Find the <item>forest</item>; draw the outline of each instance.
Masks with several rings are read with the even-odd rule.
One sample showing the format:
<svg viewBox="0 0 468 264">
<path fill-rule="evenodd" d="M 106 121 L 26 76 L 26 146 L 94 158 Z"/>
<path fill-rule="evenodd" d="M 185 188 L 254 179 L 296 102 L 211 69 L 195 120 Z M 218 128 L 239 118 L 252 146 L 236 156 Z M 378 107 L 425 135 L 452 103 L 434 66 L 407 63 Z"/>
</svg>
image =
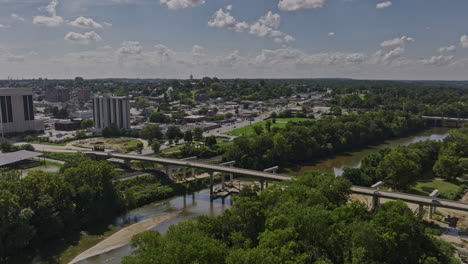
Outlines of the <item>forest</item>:
<svg viewBox="0 0 468 264">
<path fill-rule="evenodd" d="M 459 262 L 453 257 L 454 250 L 451 245 L 433 236 L 440 233 L 439 228 L 419 219 L 403 202 L 387 202 L 374 212 L 369 212 L 365 205 L 359 202 L 348 203 L 349 188 L 351 183 L 344 178 L 338 178 L 317 172 L 310 172 L 289 182 L 287 189 L 276 185 L 258 193 L 254 190 L 244 189 L 235 200 L 233 207 L 227 210 L 218 218 L 200 217 L 195 221 L 186 221 L 170 227 L 164 237 L 156 231 L 149 231 L 133 236 L 132 245 L 135 250 L 132 256 L 124 257 L 123 264 L 176 264 L 195 263 L 260 264 L 283 263 L 344 264 L 413 264 L 417 263 L 434 264 L 450 264 Z"/>
<path fill-rule="evenodd" d="M 458 178 L 462 176 L 464 169 L 468 169 L 468 126 L 465 126 L 459 129 L 450 130 L 449 135 L 443 142 L 433 141 L 428 141 L 415 143 L 408 146 L 400 146 L 392 150 L 388 148 L 372 153 L 364 158 L 360 168 L 346 168 L 343 175 L 354 184 L 362 186 L 370 186 L 379 181 L 384 181 L 385 185 L 395 190 L 406 191 L 419 180 L 423 179 L 429 174 L 439 177 L 451 182 L 456 182 Z M 453 199 L 457 197 L 445 197 Z"/>
<path fill-rule="evenodd" d="M 424 129 L 425 125 L 422 119 L 418 116 L 407 112 L 379 110 L 358 115 L 326 116 L 318 120 L 295 122 L 289 122 L 285 128 L 271 128 L 266 122 L 265 129 L 255 129 L 256 134 L 248 136 L 243 136 L 235 139 L 232 147 L 228 149 L 224 156 L 224 160 L 236 160 L 236 166 L 260 170 L 274 166 L 288 167 L 330 156 L 339 153 L 372 144 L 380 143 L 385 140 L 394 137 L 398 137 Z"/>
</svg>

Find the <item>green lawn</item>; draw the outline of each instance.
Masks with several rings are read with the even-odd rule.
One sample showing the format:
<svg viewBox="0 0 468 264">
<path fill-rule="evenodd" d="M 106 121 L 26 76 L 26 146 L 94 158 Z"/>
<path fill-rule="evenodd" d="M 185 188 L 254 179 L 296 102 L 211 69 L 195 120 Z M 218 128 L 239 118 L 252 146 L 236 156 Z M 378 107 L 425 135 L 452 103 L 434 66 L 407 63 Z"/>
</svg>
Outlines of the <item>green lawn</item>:
<svg viewBox="0 0 468 264">
<path fill-rule="evenodd" d="M 458 199 L 463 192 L 465 188 L 468 183 L 468 178 L 464 177 L 465 178 L 458 178 L 457 182 L 452 183 L 440 178 L 435 178 L 430 180 L 420 181 L 411 189 L 411 192 L 416 194 L 423 195 L 428 195 L 435 189 L 439 189 L 439 197 L 453 200 Z"/>
<path fill-rule="evenodd" d="M 185 145 L 183 144 L 180 145 L 166 149 L 161 152 L 165 153 L 171 153 L 180 151 L 180 149 Z"/>
<path fill-rule="evenodd" d="M 60 146 L 64 146 L 73 141 L 75 140 L 72 140 L 67 142 L 61 143 L 45 142 L 37 141 L 33 141 L 27 142 L 25 143 L 34 144 L 45 145 Z"/>
<path fill-rule="evenodd" d="M 246 135 L 250 135 L 254 134 L 253 126 L 255 125 L 259 125 L 265 128 L 265 125 L 266 121 L 261 121 L 245 127 L 235 129 L 224 134 L 226 134 L 236 136 Z M 286 126 L 287 122 L 293 122 L 308 121 L 313 120 L 315 119 L 303 118 L 299 118 L 293 117 L 295 118 L 276 118 L 276 123 L 272 124 L 272 128 L 276 127 L 280 128 L 284 128 Z"/>
<path fill-rule="evenodd" d="M 222 141 L 227 139 L 229 138 L 217 137 L 216 136 L 216 140 L 218 144 L 218 146 L 223 147 L 227 147 L 232 145 L 233 143 L 233 141 L 225 142 Z M 162 152 L 167 154 L 176 152 L 180 151 L 184 144 L 183 144 L 173 147 L 167 149 L 162 151 Z M 197 141 L 192 141 L 195 143 L 200 143 Z"/>
</svg>

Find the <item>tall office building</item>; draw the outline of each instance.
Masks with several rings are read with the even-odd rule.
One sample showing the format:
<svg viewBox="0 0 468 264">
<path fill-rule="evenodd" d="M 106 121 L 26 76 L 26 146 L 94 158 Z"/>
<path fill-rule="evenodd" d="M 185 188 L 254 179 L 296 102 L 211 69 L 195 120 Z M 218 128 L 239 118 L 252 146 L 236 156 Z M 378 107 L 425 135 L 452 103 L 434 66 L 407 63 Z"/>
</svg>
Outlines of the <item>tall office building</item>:
<svg viewBox="0 0 468 264">
<path fill-rule="evenodd" d="M 35 120 L 32 88 L 7 88 L 0 88 L 0 133 L 3 135 L 17 133 L 22 133 L 28 131 L 42 131 L 44 126 L 43 120 Z"/>
<path fill-rule="evenodd" d="M 109 94 L 105 94 L 103 95 L 95 96 L 93 99 L 93 108 L 94 126 L 97 131 L 102 131 L 103 129 L 111 124 L 116 124 L 120 128 L 126 129 L 130 129 L 130 105 L 128 97 L 116 97 Z"/>
</svg>

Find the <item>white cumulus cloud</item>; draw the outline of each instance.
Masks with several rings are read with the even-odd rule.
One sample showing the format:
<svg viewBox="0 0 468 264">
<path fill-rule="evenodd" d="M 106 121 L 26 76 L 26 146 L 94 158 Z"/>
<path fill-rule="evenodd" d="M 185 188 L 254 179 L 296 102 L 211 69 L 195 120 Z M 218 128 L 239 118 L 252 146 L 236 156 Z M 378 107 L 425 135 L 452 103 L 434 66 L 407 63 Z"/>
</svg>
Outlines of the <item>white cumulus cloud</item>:
<svg viewBox="0 0 468 264">
<path fill-rule="evenodd" d="M 336 35 L 335 32 L 330 32 L 329 31 L 328 36 L 335 36 Z"/>
<path fill-rule="evenodd" d="M 61 25 L 64 21 L 62 17 L 57 15 L 56 8 L 58 4 L 58 0 L 52 0 L 49 4 L 49 5 L 41 9 L 43 10 L 49 14 L 49 16 L 38 16 L 34 17 L 33 22 L 34 24 L 38 25 L 42 25 L 50 27 L 53 27 Z"/>
<path fill-rule="evenodd" d="M 74 32 L 70 32 L 65 35 L 64 39 L 72 43 L 77 44 L 89 44 L 93 42 L 97 42 L 102 40 L 102 39 L 96 32 L 92 31 L 84 33 L 83 34 Z"/>
<path fill-rule="evenodd" d="M 121 46 L 117 51 L 118 54 L 123 55 L 138 55 L 142 53 L 143 49 L 139 42 L 135 41 L 124 41 Z"/>
<path fill-rule="evenodd" d="M 391 6 L 392 4 L 392 2 L 390 1 L 387 1 L 383 2 L 376 4 L 376 8 L 379 9 L 383 9 Z"/>
<path fill-rule="evenodd" d="M 463 48 L 468 48 L 468 35 L 464 35 L 460 37 L 460 43 Z"/>
<path fill-rule="evenodd" d="M 438 56 L 433 56 L 429 59 L 423 59 L 422 62 L 423 64 L 428 65 L 440 66 L 444 66 L 450 63 L 454 58 L 454 56 L 446 56 L 440 55 Z"/>
<path fill-rule="evenodd" d="M 179 9 L 184 8 L 193 7 L 201 5 L 205 3 L 205 0 L 160 0 L 160 3 L 170 9 Z"/>
<path fill-rule="evenodd" d="M 439 48 L 438 51 L 439 53 L 450 52 L 455 52 L 456 50 L 456 46 L 452 45 L 448 46 L 444 46 Z"/>
<path fill-rule="evenodd" d="M 268 37 L 273 38 L 274 42 L 279 43 L 287 43 L 295 41 L 295 38 L 281 31 L 277 30 L 281 22 L 281 15 L 268 11 L 265 15 L 261 17 L 255 22 L 251 24 L 244 22 L 240 22 L 235 18 L 227 11 L 222 10 L 224 9 L 220 9 L 215 12 L 212 18 L 208 22 L 208 26 L 213 27 L 223 28 L 227 28 L 238 32 L 242 32 L 248 29 L 250 34 L 260 37 Z"/>
<path fill-rule="evenodd" d="M 9 16 L 14 20 L 19 21 L 25 21 L 24 17 L 21 16 L 15 13 L 13 13 Z"/>
<path fill-rule="evenodd" d="M 404 36 L 403 36 L 399 38 L 390 39 L 392 40 L 387 40 L 381 43 L 382 48 L 383 47 L 396 46 L 403 45 L 408 43 L 415 42 L 415 39 L 410 37 Z"/>
<path fill-rule="evenodd" d="M 218 9 L 215 13 L 212 18 L 208 22 L 208 26 L 212 27 L 225 28 L 231 29 L 237 31 L 237 32 L 241 32 L 248 28 L 249 28 L 249 24 L 245 22 L 239 22 L 228 12 L 226 12 L 222 9 Z"/>
<path fill-rule="evenodd" d="M 278 7 L 280 10 L 293 11 L 301 9 L 312 9 L 321 8 L 325 5 L 326 1 L 327 0 L 280 0 L 278 4 Z"/>
<path fill-rule="evenodd" d="M 101 24 L 95 21 L 91 18 L 87 18 L 82 16 L 80 16 L 73 21 L 69 23 L 70 25 L 81 28 L 92 29 L 98 29 L 103 27 Z"/>
</svg>

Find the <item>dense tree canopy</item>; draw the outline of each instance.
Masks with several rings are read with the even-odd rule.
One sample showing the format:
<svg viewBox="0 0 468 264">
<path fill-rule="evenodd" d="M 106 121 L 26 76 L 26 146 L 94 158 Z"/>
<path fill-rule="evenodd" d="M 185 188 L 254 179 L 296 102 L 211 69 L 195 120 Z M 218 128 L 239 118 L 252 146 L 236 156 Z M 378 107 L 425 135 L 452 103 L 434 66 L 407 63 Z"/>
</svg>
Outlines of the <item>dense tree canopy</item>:
<svg viewBox="0 0 468 264">
<path fill-rule="evenodd" d="M 289 188 L 271 187 L 258 194 L 254 191 L 244 190 L 235 200 L 234 206 L 217 218 L 199 217 L 197 221 L 187 221 L 170 227 L 165 237 L 154 231 L 135 236 L 132 244 L 139 249 L 131 256 L 124 258 L 123 263 L 155 264 L 162 263 L 291 263 L 377 264 L 457 263 L 452 254 L 453 250 L 450 245 L 426 234 L 424 225 L 403 202 L 389 202 L 383 205 L 374 213 L 370 213 L 361 202 L 347 203 L 350 183 L 344 179 L 318 173 L 309 173 L 287 184 Z"/>
<path fill-rule="evenodd" d="M 235 139 L 233 147 L 229 149 L 225 155 L 225 160 L 236 160 L 236 166 L 261 170 L 274 166 L 287 166 L 326 157 L 338 153 L 369 144 L 377 143 L 389 138 L 405 135 L 407 133 L 420 130 L 425 126 L 419 117 L 400 111 L 379 111 L 357 115 L 345 115 L 335 118 L 330 116 L 317 120 L 298 122 L 289 122 L 284 129 L 277 128 L 264 132 L 263 127 L 258 127 L 255 134 L 251 136 L 245 136 Z"/>
</svg>

